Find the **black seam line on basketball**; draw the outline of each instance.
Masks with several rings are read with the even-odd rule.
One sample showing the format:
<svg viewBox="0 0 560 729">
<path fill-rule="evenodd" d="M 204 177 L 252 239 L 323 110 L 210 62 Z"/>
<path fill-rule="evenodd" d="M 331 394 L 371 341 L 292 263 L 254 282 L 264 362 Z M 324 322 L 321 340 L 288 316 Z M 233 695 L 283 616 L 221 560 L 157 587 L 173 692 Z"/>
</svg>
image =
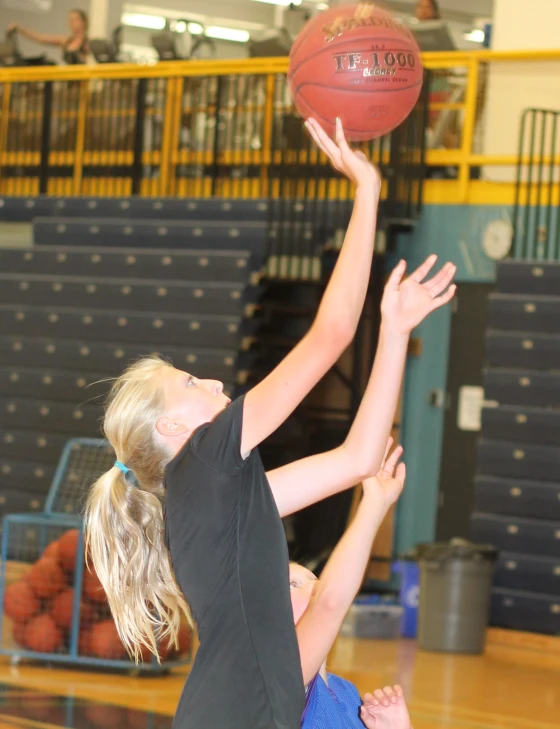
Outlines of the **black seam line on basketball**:
<svg viewBox="0 0 560 729">
<path fill-rule="evenodd" d="M 357 87 L 347 88 L 322 84 L 315 82 L 303 82 L 296 87 L 294 94 L 301 93 L 300 89 L 305 86 L 311 86 L 328 89 L 329 91 L 333 91 L 351 93 L 390 93 L 413 89 L 423 84 L 423 79 L 413 84 L 392 89 L 390 88 L 375 89 L 371 88 L 359 88 Z"/>
<path fill-rule="evenodd" d="M 341 45 L 348 45 L 342 41 L 338 44 L 332 45 L 318 50 L 313 53 L 313 55 L 307 57 L 299 62 L 295 68 L 291 69 L 288 75 L 290 77 L 294 75 L 299 68 L 310 60 L 314 59 L 317 55 L 321 55 L 325 52 L 331 51 Z M 396 49 L 389 51 L 375 51 L 368 48 L 367 51 L 360 50 L 350 52 L 353 53 L 364 53 L 368 52 L 375 53 L 388 53 L 411 52 L 416 53 L 416 49 L 412 48 L 405 51 L 405 49 Z M 389 38 L 381 38 L 375 40 L 375 43 L 392 41 L 395 39 Z M 371 43 L 371 39 L 360 38 L 356 40 L 362 40 Z"/>
<path fill-rule="evenodd" d="M 313 112 L 313 118 L 318 119 L 334 127 L 333 121 L 325 117 L 317 112 Z M 351 127 L 345 124 L 344 127 L 345 132 L 355 132 L 359 134 L 364 134 L 369 133 L 364 130 Z M 403 123 L 406 118 L 396 125 L 399 126 Z M 379 136 L 385 136 L 391 132 L 388 132 Z M 359 141 L 368 141 L 367 139 L 365 140 L 356 140 Z M 303 100 L 307 107 L 309 105 Z"/>
</svg>

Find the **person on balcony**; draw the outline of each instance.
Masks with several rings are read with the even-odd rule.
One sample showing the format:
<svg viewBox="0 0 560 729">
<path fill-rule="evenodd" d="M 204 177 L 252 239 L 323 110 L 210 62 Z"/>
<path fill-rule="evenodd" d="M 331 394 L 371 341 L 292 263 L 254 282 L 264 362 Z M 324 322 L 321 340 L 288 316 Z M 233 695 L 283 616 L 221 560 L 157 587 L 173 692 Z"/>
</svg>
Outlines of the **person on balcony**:
<svg viewBox="0 0 560 729">
<path fill-rule="evenodd" d="M 441 14 L 437 0 L 417 0 L 416 8 L 416 12 L 415 14 L 418 21 L 426 21 L 441 20 Z"/>
<path fill-rule="evenodd" d="M 68 18 L 69 34 L 62 35 L 41 33 L 23 27 L 13 23 L 8 27 L 8 33 L 16 32 L 28 39 L 41 44 L 55 46 L 61 48 L 63 53 L 63 59 L 66 64 L 85 64 L 89 52 L 88 41 L 88 15 L 82 9 L 74 9 L 69 12 Z"/>
</svg>

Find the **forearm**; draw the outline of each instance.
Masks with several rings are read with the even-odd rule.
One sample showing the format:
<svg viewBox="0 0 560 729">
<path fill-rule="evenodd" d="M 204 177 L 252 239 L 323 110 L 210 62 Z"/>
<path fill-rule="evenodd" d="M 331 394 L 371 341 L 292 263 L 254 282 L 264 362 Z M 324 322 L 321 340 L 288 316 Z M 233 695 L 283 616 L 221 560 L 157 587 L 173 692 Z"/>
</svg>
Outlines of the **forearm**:
<svg viewBox="0 0 560 729">
<path fill-rule="evenodd" d="M 350 607 L 361 587 L 363 579 L 370 557 L 372 543 L 387 512 L 387 508 L 385 504 L 377 499 L 369 492 L 365 492 L 352 522 L 334 550 L 321 574 L 319 589 L 316 600 L 324 600 L 343 617 Z"/>
<path fill-rule="evenodd" d="M 403 378 L 409 337 L 390 330 L 388 326 L 382 322 L 377 351 L 373 368 L 358 411 L 343 446 L 349 452 L 350 458 L 363 478 L 377 473 L 381 464 L 393 423 Z"/>
<path fill-rule="evenodd" d="M 386 511 L 385 507 L 370 496 L 366 492 L 354 520 L 338 544 L 321 574 L 320 580 L 307 609 L 297 624 L 296 629 L 301 659 L 303 676 L 306 684 L 314 677 L 327 657 L 338 634 L 346 613 L 360 588 L 369 558 L 372 542 Z"/>
<path fill-rule="evenodd" d="M 43 43 L 43 38 L 42 34 L 36 32 L 20 26 L 17 27 L 18 33 L 28 39 L 39 43 Z"/>
<path fill-rule="evenodd" d="M 57 36 L 40 33 L 18 26 L 18 33 L 22 35 L 26 38 L 35 42 L 43 44 L 54 45 L 60 45 L 60 38 Z"/>
<path fill-rule="evenodd" d="M 379 192 L 377 184 L 373 182 L 357 187 L 353 211 L 341 251 L 320 305 L 315 323 L 327 331 L 340 330 L 349 333 L 350 339 L 354 334 L 363 308 L 371 271 L 374 248 Z"/>
</svg>

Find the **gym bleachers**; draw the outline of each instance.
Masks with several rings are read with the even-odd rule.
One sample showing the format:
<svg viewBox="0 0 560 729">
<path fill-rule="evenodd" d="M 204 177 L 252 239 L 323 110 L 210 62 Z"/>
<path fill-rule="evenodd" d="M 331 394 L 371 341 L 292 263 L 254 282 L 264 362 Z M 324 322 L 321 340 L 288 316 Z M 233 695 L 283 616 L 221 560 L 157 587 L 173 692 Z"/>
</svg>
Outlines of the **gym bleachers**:
<svg viewBox="0 0 560 729">
<path fill-rule="evenodd" d="M 0 198 L 0 219 L 7 222 L 31 222 L 38 218 L 78 218 L 111 219 L 118 218 L 136 221 L 140 219 L 186 221 L 193 220 L 218 221 L 222 219 L 229 222 L 236 221 L 267 222 L 270 203 L 266 200 L 222 199 L 218 200 L 210 198 L 198 199 L 125 197 L 58 197 L 46 196 L 19 197 L 5 196 Z"/>
<path fill-rule="evenodd" d="M 486 367 L 484 374 L 485 399 L 488 405 L 482 412 L 482 436 L 478 446 L 478 471 L 475 490 L 475 512 L 472 518 L 472 536 L 476 541 L 494 544 L 500 551 L 493 587 L 491 615 L 492 624 L 500 627 L 554 634 L 560 632 L 560 374 L 558 366 L 560 350 L 560 263 L 506 261 L 498 265 L 497 286 L 489 301 Z"/>
<path fill-rule="evenodd" d="M 58 220 L 78 218 L 100 220 L 112 220 L 117 219 L 130 221 L 134 224 L 141 220 L 187 222 L 200 221 L 228 224 L 238 222 L 250 223 L 307 222 L 314 228 L 321 226 L 331 226 L 339 216 L 347 217 L 353 205 L 353 200 L 336 200 L 314 199 L 298 200 L 293 198 L 265 199 L 166 198 L 120 197 L 68 197 L 38 196 L 26 197 L 0 196 L 0 222 L 32 222 L 38 219 L 54 218 Z"/>
<path fill-rule="evenodd" d="M 261 279 L 265 262 L 267 204 L 261 201 L 104 199 L 4 198 L 0 207 L 0 221 L 32 222 L 34 229 L 33 247 L 0 247 L 0 514 L 41 510 L 65 441 L 75 436 L 96 437 L 100 434 L 103 401 L 112 379 L 137 357 L 157 351 L 178 366 L 202 377 L 221 379 L 231 396 L 240 391 L 253 369 L 257 355 L 253 345 L 260 325 Z"/>
<path fill-rule="evenodd" d="M 75 245 L 78 240 L 82 245 L 107 247 L 111 246 L 124 247 L 129 245 L 137 248 L 161 246 L 163 248 L 195 248 L 207 250 L 238 249 L 242 247 L 256 253 L 264 251 L 267 235 L 267 222 L 198 220 L 187 221 L 160 219 L 106 218 L 50 217 L 48 218 L 35 218 L 33 222 L 33 240 L 36 245 Z"/>
</svg>

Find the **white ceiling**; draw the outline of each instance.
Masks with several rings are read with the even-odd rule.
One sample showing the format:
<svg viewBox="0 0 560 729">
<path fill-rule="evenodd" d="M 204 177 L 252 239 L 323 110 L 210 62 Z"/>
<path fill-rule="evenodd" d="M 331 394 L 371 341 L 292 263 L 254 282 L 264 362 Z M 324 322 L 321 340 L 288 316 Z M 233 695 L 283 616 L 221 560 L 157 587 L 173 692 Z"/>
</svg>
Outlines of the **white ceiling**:
<svg viewBox="0 0 560 729">
<path fill-rule="evenodd" d="M 217 26 L 248 31 L 253 39 L 257 40 L 266 36 L 274 28 L 285 26 L 293 38 L 297 35 L 305 23 L 305 11 L 316 11 L 316 5 L 325 4 L 327 0 L 305 0 L 290 13 L 283 15 L 284 9 L 272 4 L 255 0 L 173 0 L 125 0 L 121 12 L 161 16 L 168 19 L 198 21 L 207 27 Z M 443 18 L 448 21 L 451 34 L 459 49 L 480 49 L 480 45 L 466 40 L 466 34 L 484 19 L 491 17 L 494 0 L 438 0 Z M 151 49 L 151 31 L 138 28 L 126 27 L 123 40 L 132 54 L 132 46 Z M 403 17 L 415 15 L 416 0 L 382 0 L 381 4 Z M 220 49 L 218 57 L 228 58 L 247 55 L 246 44 L 231 43 Z M 340 4 L 356 0 L 331 0 L 332 4 Z"/>
<path fill-rule="evenodd" d="M 133 0 L 126 3 L 127 9 L 139 12 L 147 12 L 174 17 L 193 19 L 204 16 L 216 19 L 237 21 L 235 25 L 242 23 L 273 28 L 275 15 L 278 9 L 275 5 L 251 0 L 192 0 L 185 4 L 185 0 Z M 484 16 L 488 17 L 492 15 L 493 0 L 438 0 L 444 18 L 453 21 L 468 23 L 474 18 Z M 416 0 L 385 0 L 381 3 L 397 13 L 414 15 Z M 306 7 L 310 9 L 319 4 L 325 4 L 326 0 L 304 0 L 298 9 Z M 336 0 L 336 4 L 340 4 L 341 0 Z"/>
</svg>

